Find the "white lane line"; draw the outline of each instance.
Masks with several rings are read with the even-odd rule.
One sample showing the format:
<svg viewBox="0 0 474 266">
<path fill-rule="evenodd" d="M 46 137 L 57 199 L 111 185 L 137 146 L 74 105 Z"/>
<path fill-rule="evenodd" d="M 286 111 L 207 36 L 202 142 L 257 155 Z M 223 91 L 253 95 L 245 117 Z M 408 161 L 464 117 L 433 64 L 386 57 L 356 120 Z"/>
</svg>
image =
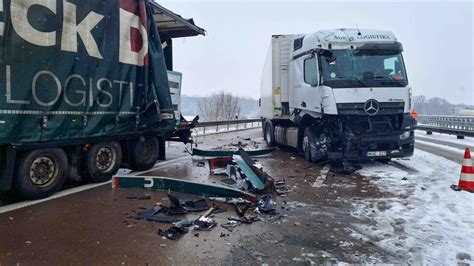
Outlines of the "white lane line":
<svg viewBox="0 0 474 266">
<path fill-rule="evenodd" d="M 111 184 L 111 180 L 106 182 L 97 184 L 89 184 L 61 191 L 56 193 L 48 198 L 37 200 L 19 202 L 2 207 L 0 207 L 0 214 L 31 206 L 70 195 L 102 186 L 109 184 Z M 150 172 L 157 170 L 161 167 L 178 162 L 183 160 L 191 158 L 187 156 L 171 160 L 158 163 L 154 166 L 154 168 L 146 171 L 131 173 L 130 175 L 136 176 L 137 175 L 141 175 L 145 173 Z"/>
<path fill-rule="evenodd" d="M 323 186 L 325 181 L 326 181 L 327 176 L 331 168 L 331 164 L 330 163 L 326 163 L 323 168 L 323 169 L 320 170 L 320 174 L 312 185 L 312 187 L 321 187 Z"/>
</svg>

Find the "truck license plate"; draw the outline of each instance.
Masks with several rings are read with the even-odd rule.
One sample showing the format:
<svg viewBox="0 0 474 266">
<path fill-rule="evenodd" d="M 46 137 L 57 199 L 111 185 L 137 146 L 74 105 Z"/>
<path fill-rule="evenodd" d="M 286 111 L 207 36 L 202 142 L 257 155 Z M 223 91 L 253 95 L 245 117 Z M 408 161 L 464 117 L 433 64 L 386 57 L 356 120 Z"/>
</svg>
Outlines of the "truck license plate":
<svg viewBox="0 0 474 266">
<path fill-rule="evenodd" d="M 367 157 L 382 157 L 387 155 L 387 152 L 385 151 L 368 151 L 367 153 Z"/>
</svg>

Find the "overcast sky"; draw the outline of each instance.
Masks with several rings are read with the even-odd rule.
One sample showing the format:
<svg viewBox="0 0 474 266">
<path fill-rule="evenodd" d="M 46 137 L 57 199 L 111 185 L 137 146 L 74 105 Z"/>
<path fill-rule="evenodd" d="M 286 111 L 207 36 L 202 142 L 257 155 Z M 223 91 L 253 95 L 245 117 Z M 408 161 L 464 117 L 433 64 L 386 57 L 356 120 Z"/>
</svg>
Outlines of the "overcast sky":
<svg viewBox="0 0 474 266">
<path fill-rule="evenodd" d="M 285 34 L 314 32 L 319 30 L 346 27 L 373 28 L 393 31 L 405 48 L 404 55 L 410 83 L 416 95 L 422 94 L 429 97 L 442 97 L 454 103 L 474 104 L 474 89 L 472 76 L 474 72 L 473 39 L 473 5 L 471 1 L 457 2 L 409 2 L 405 1 L 389 2 L 329 2 L 317 1 L 309 2 L 277 1 L 254 2 L 246 1 L 236 2 L 224 1 L 214 2 L 192 1 L 159 1 L 159 3 L 186 18 L 194 18 L 197 25 L 207 30 L 207 36 L 178 39 L 174 42 L 175 70 L 184 73 L 183 93 L 187 95 L 205 95 L 224 90 L 240 96 L 246 96 L 259 99 L 260 76 L 272 34 Z"/>
</svg>

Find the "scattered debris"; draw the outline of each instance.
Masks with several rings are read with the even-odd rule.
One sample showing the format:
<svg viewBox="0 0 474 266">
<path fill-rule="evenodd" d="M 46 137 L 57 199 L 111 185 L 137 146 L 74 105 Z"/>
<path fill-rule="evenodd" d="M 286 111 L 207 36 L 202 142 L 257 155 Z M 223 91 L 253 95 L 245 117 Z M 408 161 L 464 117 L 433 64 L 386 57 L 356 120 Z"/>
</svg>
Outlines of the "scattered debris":
<svg viewBox="0 0 474 266">
<path fill-rule="evenodd" d="M 194 156 L 211 157 L 231 157 L 238 154 L 238 151 L 234 150 L 202 150 L 194 148 L 192 152 L 193 157 Z M 269 148 L 257 150 L 252 150 L 246 151 L 249 156 L 260 156 L 269 154 L 275 151 L 277 149 L 274 147 L 270 148 Z"/>
<path fill-rule="evenodd" d="M 168 193 L 168 197 L 173 206 L 184 209 L 184 210 L 192 212 L 198 212 L 208 210 L 210 206 L 207 203 L 205 199 L 195 200 L 197 201 L 179 199 L 179 198 L 175 196 Z"/>
<path fill-rule="evenodd" d="M 193 224 L 195 229 L 196 230 L 205 231 L 209 231 L 218 224 L 217 223 L 214 219 L 208 218 L 204 217 L 206 216 L 202 216 L 198 219 L 194 220 Z"/>
<path fill-rule="evenodd" d="M 175 240 L 179 239 L 182 235 L 188 233 L 189 231 L 187 228 L 183 227 L 174 226 L 166 230 L 159 229 L 158 234 L 171 240 Z"/>
<path fill-rule="evenodd" d="M 257 205 L 260 212 L 267 213 L 273 212 L 275 211 L 274 207 L 274 203 L 270 194 L 266 194 L 268 195 L 263 195 L 258 197 L 257 200 Z"/>
<path fill-rule="evenodd" d="M 222 227 L 226 229 L 231 232 L 232 232 L 234 228 L 240 225 L 240 222 L 238 221 L 233 220 L 229 220 L 226 224 L 221 224 L 221 228 Z"/>
</svg>

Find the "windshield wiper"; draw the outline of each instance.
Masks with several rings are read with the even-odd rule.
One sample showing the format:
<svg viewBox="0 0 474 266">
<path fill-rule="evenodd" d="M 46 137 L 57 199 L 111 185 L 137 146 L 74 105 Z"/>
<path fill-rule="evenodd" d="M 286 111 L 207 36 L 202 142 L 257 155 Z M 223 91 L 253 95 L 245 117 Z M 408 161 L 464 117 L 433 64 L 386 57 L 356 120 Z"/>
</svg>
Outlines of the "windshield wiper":
<svg viewBox="0 0 474 266">
<path fill-rule="evenodd" d="M 368 87 L 364 82 L 357 78 L 353 77 L 338 77 L 335 79 L 348 79 L 356 81 L 361 85 L 365 87 Z"/>
<path fill-rule="evenodd" d="M 401 82 L 400 80 L 397 80 L 392 77 L 380 76 L 376 76 L 372 78 L 375 79 L 386 79 L 391 82 L 403 87 L 404 86 Z"/>
</svg>

